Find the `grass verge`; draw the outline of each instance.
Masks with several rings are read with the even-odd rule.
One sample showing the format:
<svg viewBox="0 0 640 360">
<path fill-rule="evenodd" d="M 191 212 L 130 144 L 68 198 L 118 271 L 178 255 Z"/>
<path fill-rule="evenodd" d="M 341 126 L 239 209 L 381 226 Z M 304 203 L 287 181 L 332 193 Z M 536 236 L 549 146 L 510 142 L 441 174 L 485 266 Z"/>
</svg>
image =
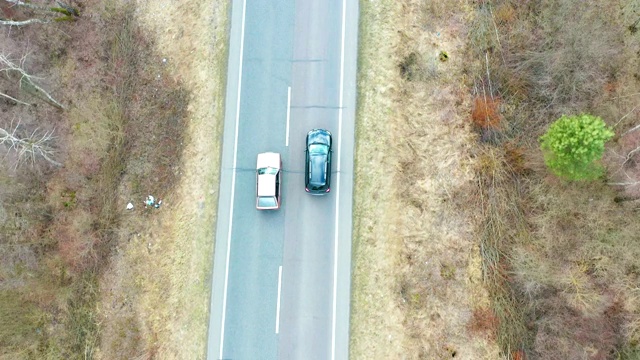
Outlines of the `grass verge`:
<svg viewBox="0 0 640 360">
<path fill-rule="evenodd" d="M 498 352 L 493 336 L 496 324 L 489 310 L 489 300 L 482 284 L 479 252 L 472 231 L 478 217 L 461 202 L 473 182 L 473 155 L 469 151 L 475 138 L 465 120 L 471 98 L 467 95 L 465 71 L 465 21 L 472 11 L 464 1 L 381 1 L 361 4 L 360 42 L 358 84 L 358 106 L 354 206 L 354 263 L 351 329 L 351 358 L 356 359 L 404 358 L 408 359 L 443 358 L 496 359 Z"/>
<path fill-rule="evenodd" d="M 103 335 L 104 346 L 101 358 L 119 357 L 123 351 L 170 359 L 204 358 L 206 348 L 211 269 L 217 200 L 220 142 L 211 140 L 220 138 L 222 127 L 227 54 L 228 5 L 199 1 L 184 3 L 165 1 L 138 1 L 138 20 L 162 52 L 155 56 L 155 61 L 164 67 L 165 81 L 177 80 L 190 92 L 180 96 L 188 103 L 186 109 L 188 120 L 181 125 L 185 135 L 184 140 L 172 138 L 172 131 L 158 134 L 152 144 L 162 139 L 162 146 L 184 141 L 179 164 L 163 166 L 179 176 L 173 188 L 162 188 L 163 181 L 157 182 L 157 168 L 140 169 L 149 164 L 148 160 L 137 162 L 129 169 L 131 174 L 146 174 L 148 183 L 144 184 L 144 178 L 130 177 L 121 191 L 152 191 L 163 199 L 163 206 L 156 213 L 142 214 L 148 223 L 142 228 L 136 226 L 139 220 L 132 218 L 127 221 L 121 236 L 120 248 L 102 282 L 109 290 L 103 292 L 100 307 L 103 318 L 111 320 Z M 183 14 L 182 23 L 173 22 L 175 13 Z"/>
</svg>

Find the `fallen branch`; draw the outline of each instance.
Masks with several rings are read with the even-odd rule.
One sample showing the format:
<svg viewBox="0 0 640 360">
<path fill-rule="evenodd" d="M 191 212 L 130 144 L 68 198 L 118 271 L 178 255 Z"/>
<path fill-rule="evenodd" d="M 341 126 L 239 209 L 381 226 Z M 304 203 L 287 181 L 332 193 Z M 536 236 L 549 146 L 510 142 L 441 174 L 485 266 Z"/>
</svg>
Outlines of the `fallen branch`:
<svg viewBox="0 0 640 360">
<path fill-rule="evenodd" d="M 28 19 L 30 20 L 18 21 L 0 20 L 0 25 L 17 26 L 24 26 L 36 23 L 45 24 L 50 23 L 51 22 L 47 20 L 37 19 Z"/>
<path fill-rule="evenodd" d="M 638 107 L 637 106 L 635 107 L 621 118 L 616 123 L 613 127 L 615 128 L 621 122 L 629 115 L 635 111 Z M 620 135 L 623 136 L 624 136 L 624 134 Z"/>
<path fill-rule="evenodd" d="M 640 125 L 637 125 L 634 127 L 629 130 L 628 130 L 621 135 L 622 136 L 623 136 L 633 131 L 640 129 Z"/>
<path fill-rule="evenodd" d="M 618 186 L 632 186 L 639 185 L 640 183 L 640 181 L 636 181 L 632 182 L 625 182 L 611 183 L 607 183 L 607 185 Z"/>
<path fill-rule="evenodd" d="M 12 96 L 5 94 L 0 92 L 0 96 L 11 100 L 17 103 L 29 106 L 31 106 L 31 104 L 24 102 L 12 97 Z"/>
<path fill-rule="evenodd" d="M 79 13 L 76 8 L 70 6 L 60 1 L 56 1 L 59 7 L 49 7 L 45 6 L 37 5 L 19 0 L 4 0 L 10 3 L 14 6 L 19 6 L 39 11 L 43 11 L 50 14 L 61 14 L 65 16 L 57 18 L 56 17 L 55 21 L 73 20 L 78 17 L 79 17 Z"/>
<path fill-rule="evenodd" d="M 16 6 L 20 6 L 25 7 L 36 10 L 47 10 L 47 8 L 29 3 L 26 3 L 22 1 L 18 0 L 4 0 L 7 2 L 11 3 Z"/>
<path fill-rule="evenodd" d="M 640 151 L 640 146 L 638 146 L 638 147 L 628 152 L 626 156 L 625 160 L 622 165 L 624 165 L 629 161 L 630 161 L 635 154 Z"/>
</svg>

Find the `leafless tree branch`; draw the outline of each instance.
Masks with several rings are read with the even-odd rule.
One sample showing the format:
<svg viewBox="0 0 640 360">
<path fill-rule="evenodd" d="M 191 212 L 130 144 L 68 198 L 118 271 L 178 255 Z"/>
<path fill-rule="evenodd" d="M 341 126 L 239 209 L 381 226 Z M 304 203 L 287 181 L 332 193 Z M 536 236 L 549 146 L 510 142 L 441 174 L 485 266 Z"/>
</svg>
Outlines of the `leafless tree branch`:
<svg viewBox="0 0 640 360">
<path fill-rule="evenodd" d="M 617 186 L 631 186 L 640 185 L 640 181 L 633 181 L 631 182 L 623 182 L 611 183 L 607 183 L 608 185 Z"/>
<path fill-rule="evenodd" d="M 60 1 L 56 1 L 58 7 L 50 7 L 33 4 L 32 3 L 19 0 L 5 0 L 13 6 L 18 6 L 45 13 L 50 16 L 53 15 L 58 16 L 55 20 L 72 20 L 77 17 L 79 17 L 79 13 L 77 9 Z M 38 19 L 33 19 L 29 20 L 16 22 L 14 21 L 6 21 L 0 22 L 0 25 L 11 25 L 22 26 L 34 23 L 50 23 L 50 20 Z"/>
<path fill-rule="evenodd" d="M 21 58 L 19 65 L 10 60 L 6 54 L 0 54 L 0 72 L 4 72 L 8 76 L 12 73 L 17 73 L 20 77 L 20 87 L 29 93 L 44 100 L 51 105 L 60 109 L 66 109 L 63 105 L 53 98 L 50 94 L 35 83 L 32 79 L 35 77 L 27 73 L 24 69 L 24 63 L 26 59 L 26 55 Z"/>
<path fill-rule="evenodd" d="M 34 4 L 28 3 L 23 2 L 25 1 L 15 0 L 4 0 L 6 1 L 13 4 L 15 6 L 19 6 L 26 7 L 31 9 L 40 10 L 44 10 L 48 9 L 46 7 L 42 7 Z"/>
<path fill-rule="evenodd" d="M 43 158 L 48 162 L 56 166 L 62 166 L 62 164 L 54 160 L 53 157 L 54 150 L 48 144 L 54 139 L 53 135 L 53 131 L 41 133 L 39 133 L 39 129 L 35 129 L 28 137 L 21 137 L 17 135 L 18 124 L 13 129 L 7 130 L 0 127 L 0 145 L 4 145 L 8 146 L 8 151 L 16 151 L 18 155 L 18 161 L 16 167 L 20 162 L 28 160 L 34 164 L 37 158 Z"/>
<path fill-rule="evenodd" d="M 631 159 L 636 153 L 640 151 L 640 146 L 638 146 L 638 147 L 628 152 L 626 156 L 625 160 L 623 163 L 623 165 L 627 163 L 627 162 L 631 160 Z"/>
<path fill-rule="evenodd" d="M 627 117 L 637 109 L 638 107 L 636 106 L 630 111 L 618 120 L 614 126 L 613 126 L 614 128 Z M 624 134 L 621 135 L 624 136 Z"/>
<path fill-rule="evenodd" d="M 0 96 L 8 99 L 17 103 L 29 106 L 31 106 L 31 104 L 27 103 L 12 97 L 12 96 L 5 94 L 0 92 Z"/>
</svg>

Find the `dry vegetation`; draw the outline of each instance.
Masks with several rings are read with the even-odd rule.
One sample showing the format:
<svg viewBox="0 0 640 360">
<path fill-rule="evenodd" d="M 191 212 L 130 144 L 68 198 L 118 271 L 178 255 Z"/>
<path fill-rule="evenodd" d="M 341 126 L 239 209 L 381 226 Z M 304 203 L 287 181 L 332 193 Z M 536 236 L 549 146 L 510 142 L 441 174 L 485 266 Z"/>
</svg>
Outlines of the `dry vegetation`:
<svg viewBox="0 0 640 360">
<path fill-rule="evenodd" d="M 494 342 L 496 321 L 487 294 L 482 285 L 480 251 L 474 233 L 479 216 L 470 211 L 460 211 L 469 201 L 463 193 L 473 186 L 474 172 L 472 147 L 476 137 L 468 123 L 472 104 L 468 79 L 465 74 L 467 25 L 474 10 L 466 1 L 387 1 L 361 2 L 359 93 L 355 192 L 354 247 L 355 264 L 353 286 L 351 358 L 356 359 L 498 359 L 498 349 Z"/>
<path fill-rule="evenodd" d="M 627 154 L 639 144 L 623 133 L 640 122 L 636 107 L 638 89 L 638 37 L 632 27 L 640 16 L 638 3 L 634 1 L 607 2 L 552 1 L 544 3 L 511 1 L 498 1 L 479 4 L 470 42 L 472 57 L 487 59 L 486 73 L 476 72 L 476 88 L 487 90 L 487 83 L 492 82 L 491 95 L 505 99 L 501 109 L 503 122 L 493 138 L 493 145 L 479 146 L 478 188 L 477 197 L 483 210 L 485 224 L 481 240 L 485 247 L 485 274 L 491 281 L 494 307 L 505 315 L 498 318 L 510 325 L 499 329 L 501 349 L 521 349 L 530 358 L 553 359 L 581 358 L 590 359 L 634 359 L 638 357 L 638 265 L 640 224 L 637 220 L 638 191 L 631 186 L 611 186 L 612 182 L 627 183 L 637 177 L 638 164 Z M 602 116 L 619 134 L 610 145 L 605 161 L 609 171 L 605 179 L 591 183 L 564 183 L 550 176 L 542 165 L 537 139 L 551 122 L 563 114 L 584 113 Z"/>
<path fill-rule="evenodd" d="M 636 359 L 640 357 L 640 306 L 638 198 L 640 194 L 640 119 L 637 106 L 640 91 L 638 26 L 640 3 L 632 0 L 611 1 L 473 1 L 406 0 L 362 3 L 359 90 L 359 109 L 354 237 L 355 270 L 353 283 L 352 354 L 353 359 L 403 358 L 408 359 Z M 605 179 L 589 183 L 565 183 L 549 174 L 543 164 L 537 140 L 551 122 L 563 114 L 590 113 L 603 118 L 617 133 L 604 159 L 608 171 Z"/>
<path fill-rule="evenodd" d="M 182 6 L 168 2 L 140 0 L 136 3 L 111 0 L 70 2 L 81 14 L 75 20 L 1 28 L 0 51 L 16 60 L 27 54 L 21 65 L 66 108 L 62 111 L 21 91 L 12 77 L 3 77 L 1 92 L 34 106 L 0 97 L 0 126 L 25 136 L 37 129 L 42 133 L 54 131 L 55 139 L 48 143 L 60 167 L 37 157 L 32 164 L 18 163 L 18 154 L 7 147 L 0 168 L 0 359 L 131 359 L 135 358 L 202 359 L 206 340 L 210 261 L 213 247 L 219 144 L 210 140 L 220 133 L 226 56 L 226 6 L 198 0 Z M 3 17 L 18 21 L 40 16 L 38 12 L 12 7 L 1 1 Z M 164 199 L 160 209 L 144 208 L 143 201 L 149 193 Z M 179 12 L 185 25 L 166 25 Z M 135 207 L 129 212 L 124 206 L 131 201 Z M 164 23 L 161 31 L 153 21 Z M 39 5 L 52 5 L 44 0 Z"/>
</svg>

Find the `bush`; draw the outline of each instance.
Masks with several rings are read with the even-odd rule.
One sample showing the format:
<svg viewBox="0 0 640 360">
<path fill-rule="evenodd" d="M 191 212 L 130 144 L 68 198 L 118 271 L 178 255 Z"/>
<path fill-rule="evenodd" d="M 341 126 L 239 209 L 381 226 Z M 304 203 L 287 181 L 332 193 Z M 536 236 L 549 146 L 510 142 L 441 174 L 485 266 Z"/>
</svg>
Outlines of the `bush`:
<svg viewBox="0 0 640 360">
<path fill-rule="evenodd" d="M 541 138 L 541 147 L 544 154 L 545 163 L 555 175 L 570 180 L 592 180 L 601 176 L 603 172 L 602 166 L 596 162 L 602 157 L 604 150 L 604 144 L 613 137 L 614 133 L 604 122 L 600 117 L 584 114 L 577 116 L 563 116 L 552 124 L 548 130 Z"/>
</svg>

